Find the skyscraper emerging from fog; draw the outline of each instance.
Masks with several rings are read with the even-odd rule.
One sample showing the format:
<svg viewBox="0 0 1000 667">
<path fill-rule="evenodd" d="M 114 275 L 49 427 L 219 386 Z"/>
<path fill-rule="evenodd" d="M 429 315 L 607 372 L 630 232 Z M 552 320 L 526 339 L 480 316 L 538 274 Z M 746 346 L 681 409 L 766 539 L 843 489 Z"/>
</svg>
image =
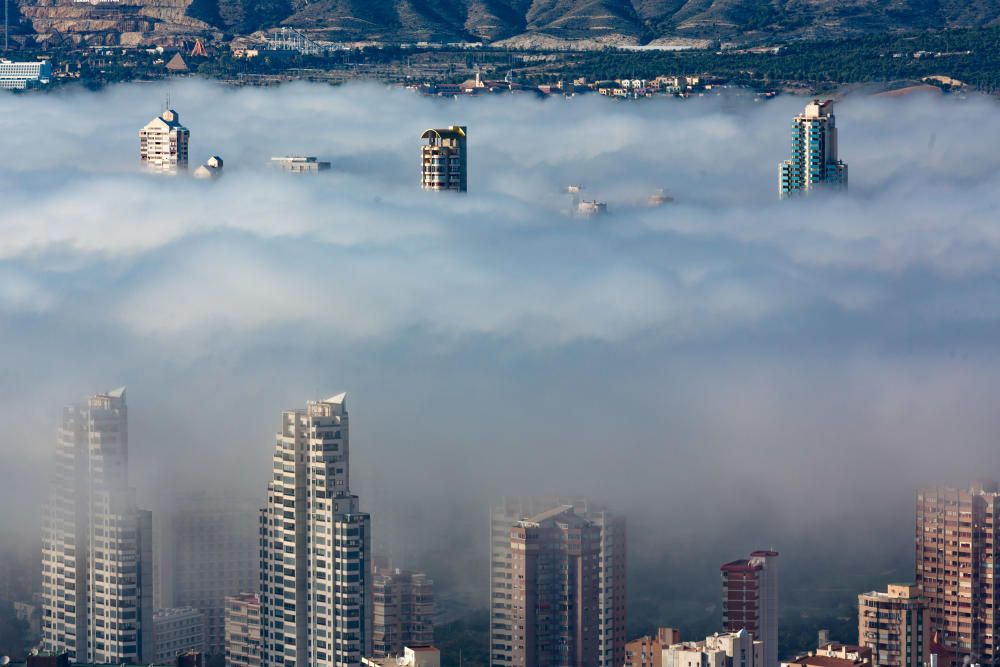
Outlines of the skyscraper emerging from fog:
<svg viewBox="0 0 1000 667">
<path fill-rule="evenodd" d="M 751 553 L 749 558 L 732 561 L 721 566 L 723 586 L 723 626 L 728 633 L 746 630 L 751 633 L 754 639 L 763 642 L 763 667 L 778 667 L 778 577 L 777 560 L 779 555 L 777 551 L 759 550 Z"/>
<path fill-rule="evenodd" d="M 79 662 L 103 663 L 146 662 L 153 660 L 152 549 L 152 513 L 136 508 L 135 490 L 128 485 L 128 435 L 125 387 L 91 397 L 86 404 L 64 408 L 57 446 L 50 499 L 44 511 L 42 549 L 42 648 L 51 652 L 67 652 Z"/>
<path fill-rule="evenodd" d="M 372 646 L 372 602 L 370 517 L 359 510 L 359 498 L 349 492 L 349 424 L 345 393 L 327 399 L 308 403 L 305 410 L 284 411 L 273 457 L 273 475 L 268 487 L 268 505 L 261 511 L 260 536 L 261 569 L 260 581 L 262 664 L 307 667 L 351 667 L 359 665 L 362 657 L 370 654 Z"/>
<path fill-rule="evenodd" d="M 600 667 L 620 666 L 625 662 L 626 627 L 625 606 L 626 524 L 624 518 L 605 509 L 582 501 L 571 503 L 520 501 L 508 500 L 491 510 L 491 666 L 496 667 L 515 665 L 594 665 Z M 563 608 L 571 604 L 575 616 Z M 561 647 L 555 653 L 549 648 L 555 646 Z"/>
<path fill-rule="evenodd" d="M 822 102 L 815 100 L 805 106 L 804 113 L 795 117 L 792 126 L 792 157 L 779 165 L 779 196 L 784 199 L 796 193 L 809 191 L 821 186 L 846 190 L 848 182 L 848 167 L 838 156 L 838 139 L 832 100 Z"/>
<path fill-rule="evenodd" d="M 1000 618 L 998 612 L 1000 593 L 996 578 L 1000 562 L 996 553 L 1000 545 L 1000 496 L 996 481 L 975 482 L 970 489 L 936 487 L 918 490 L 916 501 L 915 569 L 917 585 L 927 603 L 924 633 L 928 634 L 932 652 L 938 654 L 941 667 L 962 663 L 963 657 L 970 657 L 974 663 L 992 664 L 1000 657 L 996 643 L 1000 640 Z"/>
<path fill-rule="evenodd" d="M 467 191 L 467 128 L 463 126 L 452 126 L 442 129 L 428 129 L 420 137 L 428 142 L 422 148 L 422 163 L 421 184 L 424 189 L 437 190 L 453 190 L 463 192 Z"/>
<path fill-rule="evenodd" d="M 144 165 L 154 169 L 170 173 L 180 171 L 186 171 L 188 166 L 188 147 L 190 134 L 188 129 L 181 124 L 176 110 L 168 109 L 152 120 L 140 130 L 140 159 Z"/>
</svg>

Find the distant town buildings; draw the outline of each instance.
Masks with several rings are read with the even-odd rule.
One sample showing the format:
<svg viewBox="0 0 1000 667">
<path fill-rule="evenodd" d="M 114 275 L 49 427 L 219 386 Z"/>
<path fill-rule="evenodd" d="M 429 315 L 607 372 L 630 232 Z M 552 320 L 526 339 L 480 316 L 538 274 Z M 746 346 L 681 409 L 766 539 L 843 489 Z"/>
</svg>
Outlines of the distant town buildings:
<svg viewBox="0 0 1000 667">
<path fill-rule="evenodd" d="M 293 173 L 313 173 L 330 169 L 331 163 L 327 161 L 319 161 L 317 157 L 311 156 L 281 156 L 271 158 L 272 164 L 277 167 Z"/>
<path fill-rule="evenodd" d="M 56 654 L 65 653 L 80 663 L 129 663 L 153 661 L 153 647 L 152 513 L 136 508 L 135 489 L 128 485 L 128 425 L 125 387 L 91 397 L 86 404 L 65 407 L 57 444 L 50 499 L 43 513 L 42 565 L 42 650 Z"/>
<path fill-rule="evenodd" d="M 858 644 L 868 649 L 873 667 L 922 667 L 929 659 L 928 647 L 929 643 L 926 601 L 914 584 L 890 584 L 885 592 L 872 591 L 858 595 Z"/>
<path fill-rule="evenodd" d="M 234 596 L 227 596 L 225 600 L 225 667 L 261 667 L 261 646 L 262 642 L 261 625 L 260 600 L 256 594 L 244 593 Z"/>
<path fill-rule="evenodd" d="M 625 660 L 624 667 L 662 667 L 662 654 L 664 649 L 681 642 L 680 632 L 672 628 L 660 627 L 654 636 L 647 635 L 630 641 L 625 645 Z"/>
<path fill-rule="evenodd" d="M 625 519 L 601 507 L 580 501 L 564 504 L 509 500 L 491 510 L 491 666 L 543 667 L 565 664 L 605 667 L 623 665 L 625 658 L 625 596 L 626 532 Z"/>
<path fill-rule="evenodd" d="M 662 667 L 759 667 L 764 664 L 764 648 L 762 642 L 755 639 L 746 629 L 729 633 L 717 633 L 700 642 L 686 642 L 666 647 L 662 653 Z"/>
<path fill-rule="evenodd" d="M 759 550 L 751 553 L 749 558 L 732 561 L 721 566 L 723 586 L 723 626 L 729 632 L 746 630 L 763 643 L 763 667 L 778 667 L 778 575 L 777 562 L 779 555 L 777 551 Z"/>
<path fill-rule="evenodd" d="M 848 182 L 848 169 L 846 164 L 838 158 L 838 140 L 832 99 L 822 102 L 815 100 L 806 105 L 804 113 L 795 117 L 792 126 L 792 157 L 779 165 L 779 197 L 786 198 L 800 192 L 808 192 L 820 186 L 835 189 L 846 189 Z"/>
<path fill-rule="evenodd" d="M 463 126 L 451 126 L 443 129 L 428 129 L 420 136 L 427 142 L 423 145 L 421 154 L 422 158 L 421 184 L 424 189 L 435 190 L 451 190 L 463 192 L 467 191 L 467 128 Z"/>
<path fill-rule="evenodd" d="M 192 174 L 194 178 L 206 180 L 214 180 L 218 178 L 222 175 L 224 163 L 222 158 L 218 156 L 213 156 L 208 159 L 204 165 L 200 165 Z"/>
<path fill-rule="evenodd" d="M 52 75 L 52 67 L 49 61 L 40 61 L 18 62 L 0 58 L 0 89 L 21 90 L 36 87 L 50 83 Z"/>
<path fill-rule="evenodd" d="M 169 109 L 148 123 L 139 133 L 140 143 L 140 158 L 143 164 L 151 168 L 169 173 L 188 170 L 189 129 L 181 125 L 176 111 Z"/>
<path fill-rule="evenodd" d="M 1000 658 L 997 645 L 1000 640 L 1000 621 L 994 572 L 1000 571 L 997 546 L 1000 542 L 1000 496 L 996 481 L 977 481 L 968 489 L 937 487 L 918 490 L 916 498 L 916 557 L 915 561 L 916 583 L 927 603 L 925 633 L 933 645 L 931 651 L 938 655 L 940 667 L 961 664 L 967 656 L 974 662 L 991 664 Z"/>
<path fill-rule="evenodd" d="M 154 655 L 156 661 L 162 663 L 173 662 L 179 655 L 193 651 L 203 654 L 205 647 L 205 614 L 192 607 L 157 609 L 153 618 L 154 628 L 153 633 L 155 650 Z"/>
<path fill-rule="evenodd" d="M 434 615 L 435 609 L 433 583 L 424 573 L 397 569 L 384 570 L 380 568 L 375 571 L 373 582 L 373 642 L 372 655 L 376 657 L 401 656 L 405 646 L 416 647 L 432 645 L 434 640 Z"/>
<path fill-rule="evenodd" d="M 340 667 L 360 664 L 362 657 L 372 655 L 372 576 L 370 516 L 360 511 L 358 495 L 351 495 L 349 480 L 350 446 L 346 393 L 308 403 L 305 409 L 284 411 L 273 457 L 273 468 L 266 507 L 261 511 L 260 536 L 260 588 L 263 665 L 281 664 L 302 667 Z"/>
</svg>

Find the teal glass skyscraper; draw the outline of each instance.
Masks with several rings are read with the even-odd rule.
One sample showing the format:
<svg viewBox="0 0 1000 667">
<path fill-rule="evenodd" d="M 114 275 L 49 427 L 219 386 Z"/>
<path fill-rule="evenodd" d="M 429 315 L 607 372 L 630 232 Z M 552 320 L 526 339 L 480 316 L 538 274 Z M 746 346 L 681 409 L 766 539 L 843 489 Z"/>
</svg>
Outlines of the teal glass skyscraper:
<svg viewBox="0 0 1000 667">
<path fill-rule="evenodd" d="M 806 105 L 804 113 L 795 117 L 792 127 L 792 158 L 779 164 L 779 197 L 783 199 L 800 192 L 807 192 L 818 187 L 828 187 L 834 189 L 846 189 L 848 182 L 848 166 L 838 158 L 837 132 L 832 99 L 822 102 L 815 100 Z"/>
</svg>

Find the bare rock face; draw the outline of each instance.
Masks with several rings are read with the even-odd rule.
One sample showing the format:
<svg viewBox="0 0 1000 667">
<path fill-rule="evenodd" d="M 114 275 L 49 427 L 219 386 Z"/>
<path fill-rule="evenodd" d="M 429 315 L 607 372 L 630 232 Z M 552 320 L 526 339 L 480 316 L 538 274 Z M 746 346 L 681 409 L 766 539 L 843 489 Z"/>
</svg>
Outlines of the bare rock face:
<svg viewBox="0 0 1000 667">
<path fill-rule="evenodd" d="M 20 12 L 36 34 L 38 42 L 56 45 L 63 41 L 76 45 L 122 45 L 133 46 L 152 43 L 161 43 L 157 38 L 161 35 L 205 36 L 211 30 L 209 25 L 187 15 L 188 0 L 23 0 L 20 5 Z"/>
<path fill-rule="evenodd" d="M 320 39 L 447 42 L 512 40 L 516 43 L 633 44 L 659 39 L 721 40 L 842 37 L 874 32 L 986 26 L 1000 23 L 1000 0 L 19 0 L 22 27 L 31 26 L 41 40 L 94 44 L 145 43 L 167 37 L 205 36 L 213 30 L 242 35 L 283 25 L 299 28 Z"/>
</svg>

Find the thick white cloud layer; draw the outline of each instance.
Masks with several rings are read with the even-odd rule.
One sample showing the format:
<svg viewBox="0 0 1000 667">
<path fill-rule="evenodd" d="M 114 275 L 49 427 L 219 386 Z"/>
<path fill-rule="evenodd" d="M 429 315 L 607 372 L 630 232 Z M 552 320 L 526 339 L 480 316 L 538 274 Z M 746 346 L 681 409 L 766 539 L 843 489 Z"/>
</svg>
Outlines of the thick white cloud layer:
<svg viewBox="0 0 1000 667">
<path fill-rule="evenodd" d="M 359 484 L 399 540 L 417 540 L 401 518 L 385 519 L 409 495 L 439 509 L 463 493 L 480 501 L 506 490 L 588 493 L 655 514 L 695 496 L 688 517 L 772 517 L 771 535 L 796 522 L 844 520 L 882 502 L 886 516 L 908 506 L 914 483 L 957 481 L 1000 466 L 995 450 L 1000 290 L 1000 109 L 989 99 L 848 98 L 836 106 L 842 157 L 851 165 L 849 194 L 776 202 L 777 164 L 789 151 L 789 125 L 804 101 L 788 97 L 761 104 L 739 96 L 621 104 L 593 97 L 541 101 L 526 96 L 437 101 L 373 84 L 337 88 L 299 84 L 270 89 L 231 89 L 193 80 L 171 84 L 170 97 L 192 134 L 192 160 L 223 155 L 226 175 L 214 183 L 141 174 L 137 162 L 137 130 L 158 111 L 166 90 L 160 86 L 128 85 L 103 91 L 0 96 L 0 414 L 8 437 L 0 439 L 0 500 L 36 489 L 61 404 L 122 382 L 131 385 L 135 474 L 151 497 L 171 496 L 176 479 L 261 496 L 279 410 L 343 389 L 351 390 Z M 470 192 L 466 197 L 421 192 L 417 186 L 420 131 L 450 123 L 470 126 Z M 268 169 L 270 155 L 311 154 L 333 162 L 331 172 L 302 178 Z M 562 215 L 570 182 L 608 203 L 611 215 L 587 221 Z M 645 198 L 663 186 L 678 202 L 645 209 Z"/>
</svg>

